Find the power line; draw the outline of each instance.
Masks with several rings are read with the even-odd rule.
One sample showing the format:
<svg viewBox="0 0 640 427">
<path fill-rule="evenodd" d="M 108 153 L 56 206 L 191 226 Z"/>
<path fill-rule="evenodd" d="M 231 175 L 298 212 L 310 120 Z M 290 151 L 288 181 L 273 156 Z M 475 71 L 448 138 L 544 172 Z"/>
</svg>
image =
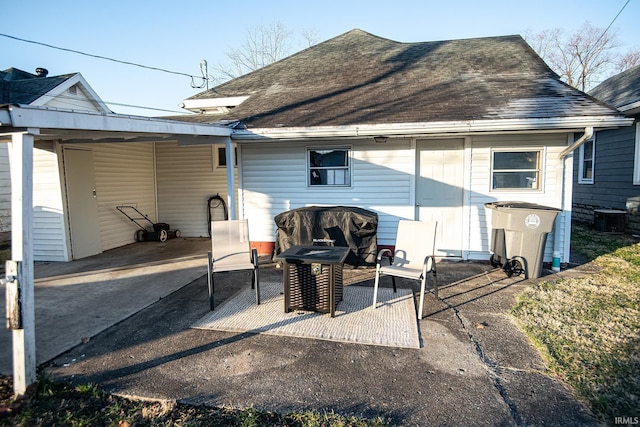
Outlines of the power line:
<svg viewBox="0 0 640 427">
<path fill-rule="evenodd" d="M 608 31 L 623 11 L 626 7 L 629 4 L 630 0 L 627 0 L 618 13 L 613 19 L 608 26 L 599 37 L 594 45 L 594 49 L 596 45 L 597 46 L 600 41 Z"/>
<path fill-rule="evenodd" d="M 19 90 L 11 89 L 8 91 L 12 94 L 17 94 L 32 95 L 38 97 L 46 97 L 51 99 L 55 99 L 60 102 L 69 106 L 70 108 L 76 106 L 77 97 L 60 94 L 55 95 L 45 94 L 24 90 Z M 185 114 L 185 111 L 173 110 L 129 104 L 101 100 L 105 104 L 146 110 L 150 110 L 174 113 Z"/>
<path fill-rule="evenodd" d="M 208 80 L 206 76 L 200 77 L 185 73 L 165 69 L 157 67 L 148 66 L 136 63 L 116 59 L 100 55 L 92 54 L 72 49 L 52 45 L 36 41 L 24 39 L 6 34 L 0 33 L 0 36 L 19 41 L 38 45 L 50 48 L 82 55 L 95 58 L 138 67 L 151 70 L 189 77 L 192 79 L 192 86 L 196 87 L 198 86 L 193 86 L 194 79 L 202 79 L 203 83 L 199 87 L 203 87 Z"/>
</svg>

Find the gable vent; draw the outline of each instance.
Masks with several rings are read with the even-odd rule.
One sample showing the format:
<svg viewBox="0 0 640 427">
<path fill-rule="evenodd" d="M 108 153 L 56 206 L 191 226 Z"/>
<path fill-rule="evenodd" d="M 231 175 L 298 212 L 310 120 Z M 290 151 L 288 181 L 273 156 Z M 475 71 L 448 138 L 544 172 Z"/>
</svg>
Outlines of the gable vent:
<svg viewBox="0 0 640 427">
<path fill-rule="evenodd" d="M 72 86 L 68 88 L 68 93 L 72 95 L 77 95 L 77 86 L 75 85 Z"/>
</svg>

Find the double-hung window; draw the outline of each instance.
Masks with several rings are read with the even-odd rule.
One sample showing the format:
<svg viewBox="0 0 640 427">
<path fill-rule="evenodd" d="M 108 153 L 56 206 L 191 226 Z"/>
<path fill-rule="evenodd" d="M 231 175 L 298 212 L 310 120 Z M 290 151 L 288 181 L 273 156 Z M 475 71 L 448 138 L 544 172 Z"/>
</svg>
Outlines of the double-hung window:
<svg viewBox="0 0 640 427">
<path fill-rule="evenodd" d="M 530 149 L 514 150 L 492 150 L 491 177 L 492 182 L 491 189 L 496 191 L 503 190 L 541 190 L 541 165 L 542 151 L 538 149 Z"/>
<path fill-rule="evenodd" d="M 595 151 L 595 136 L 591 139 L 586 141 L 580 146 L 579 151 L 578 183 L 583 184 L 594 184 Z"/>
<path fill-rule="evenodd" d="M 351 185 L 350 149 L 345 147 L 338 147 L 336 148 L 311 148 L 307 149 L 308 174 L 308 182 L 309 186 L 338 186 L 347 187 Z"/>
</svg>

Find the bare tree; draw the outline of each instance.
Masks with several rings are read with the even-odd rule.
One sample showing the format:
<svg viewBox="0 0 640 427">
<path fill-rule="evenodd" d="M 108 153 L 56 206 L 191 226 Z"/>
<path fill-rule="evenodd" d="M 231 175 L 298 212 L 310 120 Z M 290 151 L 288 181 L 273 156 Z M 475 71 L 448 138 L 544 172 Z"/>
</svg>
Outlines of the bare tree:
<svg viewBox="0 0 640 427">
<path fill-rule="evenodd" d="M 622 70 L 618 67 L 628 67 L 634 60 L 632 55 L 624 63 L 622 59 L 626 56 L 619 51 L 620 45 L 616 31 L 610 29 L 606 30 L 592 26 L 588 21 L 573 34 L 568 34 L 560 28 L 546 30 L 536 34 L 525 32 L 525 38 L 533 48 L 562 79 L 570 85 L 584 91 L 588 90 L 608 77 Z"/>
<path fill-rule="evenodd" d="M 635 50 L 630 50 L 625 54 L 618 59 L 615 65 L 615 69 L 618 73 L 639 65 L 640 65 L 640 49 L 633 49 Z"/>
<path fill-rule="evenodd" d="M 234 78 L 273 63 L 290 55 L 294 48 L 294 33 L 279 22 L 275 22 L 267 26 L 261 25 L 247 31 L 241 46 L 226 53 L 227 61 L 214 67 L 216 74 L 214 81 L 219 82 Z M 317 43 L 317 32 L 313 30 L 304 30 L 302 36 L 307 47 Z"/>
</svg>

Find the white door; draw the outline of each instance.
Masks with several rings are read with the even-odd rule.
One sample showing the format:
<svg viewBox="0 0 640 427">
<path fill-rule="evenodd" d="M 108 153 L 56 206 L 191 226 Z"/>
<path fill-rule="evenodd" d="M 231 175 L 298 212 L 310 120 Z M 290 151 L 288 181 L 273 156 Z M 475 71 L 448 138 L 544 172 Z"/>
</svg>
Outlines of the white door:
<svg viewBox="0 0 640 427">
<path fill-rule="evenodd" d="M 97 200 L 92 151 L 86 150 L 65 148 L 63 153 L 68 209 L 72 258 L 77 259 L 101 253 L 101 247 Z"/>
<path fill-rule="evenodd" d="M 439 139 L 437 140 L 418 140 L 416 147 L 417 151 L 416 160 L 416 212 L 418 220 L 432 222 L 437 220 L 438 224 L 436 239 L 436 255 L 452 257 L 462 257 L 462 244 L 464 179 L 464 139 Z"/>
</svg>

